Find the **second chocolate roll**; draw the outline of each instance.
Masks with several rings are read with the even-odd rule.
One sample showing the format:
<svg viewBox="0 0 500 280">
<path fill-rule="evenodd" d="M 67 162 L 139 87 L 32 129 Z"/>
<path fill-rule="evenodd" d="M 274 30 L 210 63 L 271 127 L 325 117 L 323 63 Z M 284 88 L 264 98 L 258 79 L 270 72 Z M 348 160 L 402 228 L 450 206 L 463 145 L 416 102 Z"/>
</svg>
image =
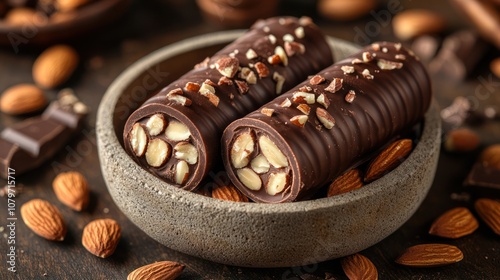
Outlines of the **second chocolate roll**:
<svg viewBox="0 0 500 280">
<path fill-rule="evenodd" d="M 380 42 L 366 47 L 358 53 L 331 66 L 255 111 L 229 125 L 224 132 L 222 140 L 224 165 L 231 180 L 243 193 L 256 202 L 279 203 L 299 200 L 310 195 L 342 173 L 366 158 L 369 153 L 377 150 L 398 134 L 421 120 L 429 107 L 432 95 L 430 81 L 426 70 L 411 51 L 396 43 Z"/>
<path fill-rule="evenodd" d="M 131 157 L 147 170 L 167 182 L 187 190 L 194 190 L 210 170 L 216 160 L 220 158 L 220 138 L 225 127 L 232 121 L 256 109 L 297 84 L 308 76 L 330 65 L 333 61 L 331 50 L 324 36 L 317 26 L 308 18 L 281 17 L 258 21 L 251 29 L 235 41 L 204 61 L 149 99 L 128 118 L 124 130 L 124 146 Z"/>
</svg>

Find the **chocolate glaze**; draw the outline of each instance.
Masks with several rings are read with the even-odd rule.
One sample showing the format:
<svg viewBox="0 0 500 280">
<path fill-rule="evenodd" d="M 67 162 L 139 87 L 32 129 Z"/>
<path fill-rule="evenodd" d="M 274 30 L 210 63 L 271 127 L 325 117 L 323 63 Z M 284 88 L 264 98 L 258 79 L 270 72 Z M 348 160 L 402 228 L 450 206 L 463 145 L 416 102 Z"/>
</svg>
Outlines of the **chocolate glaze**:
<svg viewBox="0 0 500 280">
<path fill-rule="evenodd" d="M 274 114 L 270 117 L 261 113 L 259 109 L 232 123 L 225 129 L 222 140 L 224 164 L 230 178 L 237 187 L 254 201 L 273 203 L 288 202 L 302 199 L 333 180 L 337 176 L 358 163 L 372 151 L 377 149 L 403 130 L 413 125 L 422 119 L 430 104 L 431 96 L 430 80 L 424 67 L 411 51 L 402 48 L 400 44 L 382 42 L 365 47 L 362 51 L 321 71 L 318 75 L 326 79 L 323 83 L 314 86 L 307 80 L 262 107 L 274 109 Z M 240 182 L 231 163 L 230 152 L 234 140 L 240 133 L 252 129 L 258 135 L 266 135 L 275 143 L 288 158 L 289 167 L 283 169 L 291 176 L 291 182 L 283 192 L 274 196 L 267 194 L 264 187 L 268 175 L 261 176 L 264 186 L 258 191 L 251 191 Z M 285 100 L 290 98 L 304 86 L 309 86 L 317 98 L 321 94 L 326 94 L 331 104 L 326 109 L 335 120 L 335 126 L 329 130 L 318 120 L 315 114 L 316 108 L 326 108 L 317 102 L 309 105 L 311 109 L 308 120 L 302 128 L 289 122 L 292 117 L 304 114 L 295 107 L 299 104 L 293 101 L 290 107 L 285 108 L 279 105 Z M 343 79 L 342 88 L 334 93 L 324 90 L 335 77 Z M 401 69 L 383 70 L 376 64 L 385 61 L 400 63 Z M 373 61 L 361 63 L 364 51 L 374 55 Z M 357 94 L 351 104 L 346 101 L 346 96 L 352 89 Z M 362 71 L 369 71 L 373 79 L 363 76 Z M 354 73 L 343 73 L 350 67 L 354 67 Z M 259 148 L 255 148 L 253 156 L 260 152 Z M 270 172 L 275 170 L 271 167 Z"/>
<path fill-rule="evenodd" d="M 72 95 L 62 94 L 58 100 L 52 102 L 42 115 L 25 120 L 10 127 L 4 129 L 0 134 L 0 177 L 7 178 L 10 168 L 14 169 L 16 175 L 20 175 L 41 165 L 48 159 L 55 155 L 79 129 L 87 112 L 87 108 Z"/>
<path fill-rule="evenodd" d="M 172 157 L 165 164 L 158 168 L 150 167 L 144 158 L 135 156 L 130 145 L 130 133 L 135 123 L 145 123 L 148 117 L 158 113 L 163 114 L 168 121 L 177 120 L 188 126 L 192 135 L 190 140 L 199 152 L 198 163 L 190 166 L 190 175 L 188 181 L 182 186 L 176 186 L 189 190 L 195 189 L 203 178 L 212 167 L 214 162 L 220 158 L 220 138 L 225 127 L 232 121 L 248 113 L 276 97 L 276 82 L 273 78 L 274 72 L 278 73 L 285 78 L 282 91 L 284 92 L 303 80 L 309 75 L 315 73 L 331 64 L 333 60 L 331 51 L 321 31 L 307 18 L 298 19 L 290 17 L 283 17 L 257 21 L 247 33 L 215 54 L 210 60 L 205 61 L 146 101 L 141 107 L 131 114 L 125 125 L 123 136 L 126 150 L 132 158 L 148 171 L 167 182 L 173 184 L 172 175 L 176 161 Z M 249 67 L 257 77 L 257 84 L 248 84 L 248 92 L 241 94 L 235 81 L 245 81 L 236 74 L 232 79 L 232 85 L 224 84 L 218 85 L 219 79 L 223 76 L 214 66 L 220 58 L 234 57 L 238 59 L 240 67 Z M 288 65 L 282 63 L 271 65 L 268 61 L 268 57 L 274 55 L 276 46 L 285 46 L 284 38 L 286 34 L 292 35 L 294 41 L 303 45 L 306 52 L 288 56 Z M 201 84 L 208 79 L 214 83 L 215 93 L 220 100 L 217 106 L 209 102 L 207 98 L 196 91 L 185 90 L 186 83 L 191 82 Z M 166 95 L 174 89 L 182 89 L 184 97 L 189 98 L 193 103 L 189 106 L 184 106 L 167 99 Z M 265 77 L 260 77 L 253 66 L 258 62 L 265 64 L 269 70 L 269 74 Z M 258 57 L 249 59 L 246 54 L 249 49 L 254 50 Z M 304 37 L 296 35 L 297 28 L 304 30 Z M 166 141 L 166 137 L 162 134 L 157 137 Z M 169 141 L 170 145 L 176 144 Z"/>
</svg>

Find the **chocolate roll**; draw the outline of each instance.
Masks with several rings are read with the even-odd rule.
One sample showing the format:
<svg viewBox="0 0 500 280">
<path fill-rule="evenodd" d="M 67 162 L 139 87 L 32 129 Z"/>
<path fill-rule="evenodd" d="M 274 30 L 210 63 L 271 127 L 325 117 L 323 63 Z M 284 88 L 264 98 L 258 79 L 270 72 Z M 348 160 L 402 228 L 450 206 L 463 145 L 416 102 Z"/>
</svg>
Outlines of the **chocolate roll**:
<svg viewBox="0 0 500 280">
<path fill-rule="evenodd" d="M 7 178 L 10 170 L 14 169 L 16 175 L 20 175 L 41 165 L 47 160 L 52 157 L 66 145 L 68 141 L 79 131 L 88 112 L 88 108 L 74 96 L 71 92 L 65 91 L 61 91 L 57 100 L 53 101 L 41 116 L 34 117 L 23 121 L 5 129 L 0 134 L 0 177 Z"/>
<path fill-rule="evenodd" d="M 125 125 L 123 136 L 125 149 L 134 160 L 151 173 L 171 184 L 187 190 L 194 190 L 212 167 L 215 161 L 220 158 L 220 138 L 224 129 L 230 122 L 251 112 L 302 81 L 309 75 L 315 73 L 331 64 L 333 60 L 331 50 L 324 36 L 317 26 L 308 18 L 281 17 L 258 21 L 248 32 L 209 58 L 198 64 L 190 71 L 166 87 L 149 99 L 131 114 Z"/>
<path fill-rule="evenodd" d="M 232 182 L 246 195 L 256 202 L 275 203 L 296 201 L 313 195 L 315 191 L 331 182 L 337 176 L 361 163 L 371 153 L 379 149 L 399 133 L 415 124 L 422 119 L 430 104 L 431 98 L 431 87 L 429 78 L 425 68 L 411 51 L 403 48 L 400 44 L 381 42 L 366 47 L 360 52 L 329 67 L 246 116 L 233 122 L 225 129 L 222 140 L 222 148 L 224 165 Z"/>
</svg>

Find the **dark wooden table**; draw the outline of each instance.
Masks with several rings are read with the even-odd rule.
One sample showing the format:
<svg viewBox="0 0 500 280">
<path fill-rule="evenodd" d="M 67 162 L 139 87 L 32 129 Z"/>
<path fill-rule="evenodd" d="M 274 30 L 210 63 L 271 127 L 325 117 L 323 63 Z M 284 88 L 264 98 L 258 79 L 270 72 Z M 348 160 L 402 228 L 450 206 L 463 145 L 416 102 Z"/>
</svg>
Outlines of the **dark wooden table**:
<svg viewBox="0 0 500 280">
<path fill-rule="evenodd" d="M 4 197 L 0 201 L 0 279 L 125 279 L 129 272 L 140 266 L 160 260 L 171 260 L 183 263 L 187 266 L 180 279 L 325 279 L 326 274 L 338 279 L 346 279 L 337 259 L 303 267 L 272 269 L 255 269 L 227 266 L 192 257 L 172 250 L 155 242 L 128 220 L 113 203 L 102 177 L 99 165 L 95 136 L 96 111 L 103 93 L 117 75 L 136 60 L 165 45 L 188 37 L 223 29 L 219 26 L 205 22 L 193 1 L 170 0 L 133 1 L 131 9 L 121 20 L 89 35 L 70 42 L 82 55 L 82 63 L 77 73 L 66 84 L 92 109 L 83 131 L 49 162 L 39 169 L 16 178 L 18 189 L 23 185 L 22 193 L 15 199 L 17 220 L 15 231 L 17 273 L 7 271 L 8 238 L 7 202 Z M 432 222 L 438 215 L 455 206 L 472 207 L 473 202 L 479 195 L 462 187 L 462 182 L 478 153 L 455 155 L 442 152 L 435 180 L 429 195 L 414 216 L 391 236 L 361 253 L 371 259 L 378 269 L 380 279 L 494 279 L 500 277 L 500 238 L 482 223 L 474 234 L 457 240 L 448 240 L 430 236 L 427 232 Z M 318 18 L 312 1 L 287 0 L 280 10 L 280 14 L 313 16 L 328 35 L 363 44 L 364 39 L 357 32 L 371 26 L 369 40 L 391 39 L 391 29 L 388 22 L 374 14 L 355 22 L 337 23 Z M 68 234 L 63 242 L 49 242 L 37 236 L 25 226 L 20 217 L 19 209 L 22 204 L 33 198 L 47 199 L 59 207 L 67 222 Z M 420 269 L 403 267 L 394 263 L 394 259 L 408 246 L 427 242 L 439 242 L 456 245 L 465 253 L 464 261 L 445 267 Z M 488 96 L 481 96 L 481 104 L 489 104 L 500 110 L 500 80 L 491 77 L 486 63 L 475 75 L 459 85 L 438 79 L 434 81 L 436 98 L 442 106 L 447 106 L 453 98 L 460 95 L 478 99 L 478 86 L 489 92 Z M 116 219 L 122 227 L 122 238 L 114 255 L 107 259 L 100 259 L 87 252 L 81 245 L 82 228 L 91 220 L 106 217 Z M 89 179 L 91 193 L 91 203 L 89 209 L 82 213 L 75 212 L 64 206 L 56 199 L 51 183 L 56 174 L 67 170 L 79 170 Z M 42 49 L 23 46 L 17 55 L 10 46 L 0 48 L 0 91 L 17 83 L 32 82 L 31 65 Z M 402 8 L 422 7 L 440 11 L 450 23 L 450 30 L 466 27 L 467 23 L 450 7 L 447 1 L 402 1 L 398 2 Z M 500 142 L 500 122 L 488 122 L 473 127 L 480 133 L 484 145 Z M 13 117 L 0 113 L 0 130 L 26 117 Z M 49 99 L 55 98 L 56 91 L 47 91 Z M 384 0 L 378 12 L 387 10 Z M 7 182 L 0 180 L 2 186 Z"/>
</svg>

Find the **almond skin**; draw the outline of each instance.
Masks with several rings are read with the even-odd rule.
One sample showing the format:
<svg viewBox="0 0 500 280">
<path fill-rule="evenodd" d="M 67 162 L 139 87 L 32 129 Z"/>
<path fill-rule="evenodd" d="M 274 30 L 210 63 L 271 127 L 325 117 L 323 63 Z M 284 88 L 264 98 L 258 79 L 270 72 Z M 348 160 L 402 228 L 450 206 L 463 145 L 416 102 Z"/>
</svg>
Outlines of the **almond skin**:
<svg viewBox="0 0 500 280">
<path fill-rule="evenodd" d="M 446 238 L 450 238 L 454 239 L 462 237 L 473 233 L 479 226 L 477 219 L 473 215 L 470 210 L 464 207 L 456 207 L 446 212 L 436 219 L 429 230 L 429 234 L 438 236 Z"/>
<path fill-rule="evenodd" d="M 65 45 L 57 45 L 47 49 L 38 57 L 33 66 L 32 74 L 34 79 L 37 84 L 45 88 L 54 88 L 60 85 L 70 77 L 78 65 L 79 57 L 76 51 L 72 47 Z"/>
<path fill-rule="evenodd" d="M 469 152 L 477 149 L 480 144 L 480 139 L 477 133 L 469 129 L 465 128 L 459 128 L 450 131 L 446 134 L 444 144 L 444 148 L 449 152 Z"/>
<path fill-rule="evenodd" d="M 500 144 L 494 144 L 496 145 L 491 145 L 486 148 L 481 154 L 481 159 L 482 165 L 486 167 L 490 167 L 495 169 L 500 170 Z"/>
<path fill-rule="evenodd" d="M 115 220 L 111 219 L 98 219 L 93 221 L 86 225 L 83 231 L 82 238 L 82 245 L 91 253 L 99 257 L 104 258 L 111 256 L 114 252 L 119 242 L 121 235 L 121 229 L 119 224 Z"/>
<path fill-rule="evenodd" d="M 412 140 L 408 139 L 401 139 L 396 141 L 383 150 L 370 164 L 364 178 L 364 182 L 370 182 L 380 178 L 385 174 L 396 168 L 410 153 L 412 150 Z"/>
<path fill-rule="evenodd" d="M 88 204 L 89 200 L 89 193 L 88 184 L 86 179 L 81 173 L 77 172 L 65 172 L 67 173 L 62 173 L 57 176 L 56 177 L 53 182 L 53 189 L 58 199 L 64 204 L 72 209 L 76 211 L 81 211 L 85 209 Z"/>
<path fill-rule="evenodd" d="M 477 213 L 484 222 L 498 235 L 500 235 L 500 202 L 492 199 L 485 198 L 481 198 L 475 201 L 474 207 Z"/>
<path fill-rule="evenodd" d="M 341 259 L 341 265 L 344 272 L 348 278 L 352 280 L 356 279 L 373 280 L 378 280 L 378 272 L 374 264 L 366 257 L 358 253 L 345 257 Z"/>
<path fill-rule="evenodd" d="M 173 280 L 177 278 L 181 274 L 185 267 L 184 265 L 176 262 L 168 261 L 160 261 L 137 268 L 128 275 L 127 280 Z"/>
<path fill-rule="evenodd" d="M 363 186 L 363 184 L 360 171 L 357 169 L 353 169 L 338 177 L 330 184 L 328 189 L 327 196 L 329 197 L 337 195 L 351 191 L 359 188 Z"/>
<path fill-rule="evenodd" d="M 237 202 L 247 202 L 249 201 L 247 197 L 240 192 L 236 187 L 231 184 L 227 185 L 218 187 L 212 190 L 212 197 L 218 199 Z"/>
<path fill-rule="evenodd" d="M 423 9 L 410 9 L 405 11 L 398 13 L 393 19 L 392 23 L 394 35 L 401 40 L 408 40 L 416 37 L 422 35 L 430 34 L 434 34 L 442 32 L 446 27 L 446 22 L 442 16 L 432 11 Z"/>
<path fill-rule="evenodd" d="M 54 241 L 63 241 L 67 231 L 62 215 L 56 206 L 45 200 L 39 199 L 32 199 L 21 206 L 21 215 L 24 222 L 34 233 L 46 239 Z"/>
<path fill-rule="evenodd" d="M 41 89 L 34 85 L 30 84 L 20 84 L 11 87 L 5 90 L 0 99 L 0 110 L 6 114 L 17 115 L 35 112 L 40 110 L 44 108 L 47 104 L 47 100 L 44 93 Z"/>
<path fill-rule="evenodd" d="M 420 244 L 407 248 L 405 251 L 395 262 L 402 265 L 413 267 L 434 267 L 446 265 L 455 263 L 460 261 L 463 259 L 463 255 L 462 251 L 458 248 L 454 246 L 445 244 Z"/>
</svg>

